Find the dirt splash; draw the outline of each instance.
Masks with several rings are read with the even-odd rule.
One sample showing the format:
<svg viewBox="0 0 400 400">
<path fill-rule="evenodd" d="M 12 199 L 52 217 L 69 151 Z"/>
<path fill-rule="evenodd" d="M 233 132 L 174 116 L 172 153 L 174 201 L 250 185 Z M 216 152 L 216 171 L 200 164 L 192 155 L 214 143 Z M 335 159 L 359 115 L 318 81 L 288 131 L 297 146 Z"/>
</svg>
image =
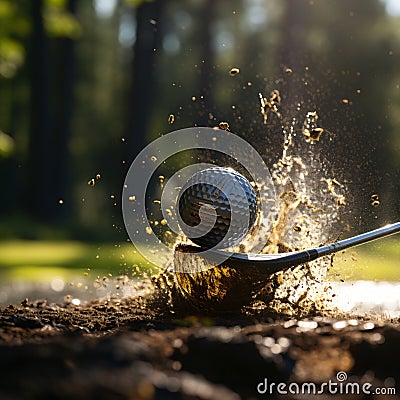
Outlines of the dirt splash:
<svg viewBox="0 0 400 400">
<path fill-rule="evenodd" d="M 206 260 L 194 254 L 184 253 L 179 243 L 188 243 L 180 238 L 175 247 L 175 257 L 168 269 L 152 279 L 155 289 L 151 297 L 154 305 L 158 307 L 163 304 L 172 309 L 193 313 L 231 313 L 262 314 L 275 313 L 300 316 L 333 312 L 330 303 L 334 294 L 328 282 L 324 281 L 327 272 L 332 263 L 332 257 L 327 257 L 281 272 L 270 275 L 255 267 L 249 271 L 222 265 L 216 267 L 208 264 Z M 314 247 L 336 239 L 332 234 L 332 226 L 340 220 L 340 210 L 345 204 L 346 188 L 323 167 L 315 145 L 324 131 L 318 124 L 318 115 L 316 111 L 302 111 L 300 105 L 297 107 L 299 117 L 293 118 L 288 126 L 284 126 L 281 108 L 281 94 L 274 88 L 269 99 L 260 94 L 261 112 L 268 133 L 268 121 L 270 117 L 278 118 L 282 123 L 282 138 L 283 144 L 281 157 L 273 166 L 271 172 L 279 199 L 276 205 L 276 219 L 268 237 L 251 238 L 238 246 L 233 250 L 247 253 L 256 239 L 266 243 L 262 252 L 271 254 Z M 194 269 L 199 270 L 199 265 L 204 272 L 186 273 Z"/>
</svg>

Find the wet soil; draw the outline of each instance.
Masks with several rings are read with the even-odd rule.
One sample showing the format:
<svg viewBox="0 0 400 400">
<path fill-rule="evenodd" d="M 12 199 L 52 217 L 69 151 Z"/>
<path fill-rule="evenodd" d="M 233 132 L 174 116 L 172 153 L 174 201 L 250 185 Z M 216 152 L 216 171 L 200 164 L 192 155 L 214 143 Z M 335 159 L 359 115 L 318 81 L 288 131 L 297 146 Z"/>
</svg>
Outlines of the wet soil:
<svg viewBox="0 0 400 400">
<path fill-rule="evenodd" d="M 279 395 L 275 389 L 271 394 L 258 393 L 257 386 L 267 378 L 269 383 L 337 382 L 336 374 L 340 371 L 347 373 L 347 382 L 372 383 L 371 393 L 377 388 L 395 387 L 399 394 L 400 372 L 400 321 L 369 318 L 336 318 L 314 315 L 298 320 L 281 315 L 249 313 L 245 310 L 227 315 L 204 316 L 182 309 L 163 309 L 154 304 L 143 305 L 143 299 L 127 299 L 92 302 L 84 306 L 48 304 L 45 300 L 33 301 L 25 300 L 19 305 L 0 308 L 0 399 L 214 399 L 307 398 L 311 396 L 292 393 Z M 377 395 L 353 395 L 337 394 L 329 397 L 352 398 L 382 398 Z M 400 397 L 385 395 L 387 399 Z"/>
</svg>

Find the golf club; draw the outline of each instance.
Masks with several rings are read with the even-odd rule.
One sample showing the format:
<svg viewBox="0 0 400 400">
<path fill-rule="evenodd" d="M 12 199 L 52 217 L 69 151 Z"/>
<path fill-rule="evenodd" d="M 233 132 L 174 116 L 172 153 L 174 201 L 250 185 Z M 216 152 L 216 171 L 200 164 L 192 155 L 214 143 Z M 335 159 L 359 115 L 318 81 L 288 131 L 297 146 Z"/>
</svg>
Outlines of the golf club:
<svg viewBox="0 0 400 400">
<path fill-rule="evenodd" d="M 226 251 L 220 250 L 210 250 L 202 255 L 210 264 L 218 265 L 223 258 L 223 265 L 230 267 L 240 268 L 253 267 L 264 270 L 266 274 L 270 274 L 290 268 L 342 250 L 375 240 L 384 237 L 400 232 L 400 221 L 377 229 L 323 246 L 298 251 L 274 254 L 233 253 L 226 259 Z M 194 246 L 184 246 L 192 252 L 196 253 L 203 250 Z"/>
</svg>

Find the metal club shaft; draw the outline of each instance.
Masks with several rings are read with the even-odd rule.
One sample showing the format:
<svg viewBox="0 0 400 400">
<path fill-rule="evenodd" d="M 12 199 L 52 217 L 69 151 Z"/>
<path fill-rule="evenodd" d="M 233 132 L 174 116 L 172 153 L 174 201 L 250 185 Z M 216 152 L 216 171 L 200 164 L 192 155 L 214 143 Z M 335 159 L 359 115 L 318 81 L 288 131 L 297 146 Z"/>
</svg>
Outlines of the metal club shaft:
<svg viewBox="0 0 400 400">
<path fill-rule="evenodd" d="M 379 238 L 384 237 L 400 232 L 400 222 L 396 222 L 398 223 L 391 224 L 359 235 L 339 241 L 329 245 L 326 245 L 316 249 L 318 253 L 318 256 L 322 256 L 331 254 L 342 250 L 375 240 Z"/>
<path fill-rule="evenodd" d="M 246 267 L 244 268 L 259 267 L 264 268 L 266 273 L 273 273 L 293 267 L 339 251 L 365 243 L 400 232 L 400 221 L 390 225 L 330 244 L 315 248 L 286 253 L 272 254 L 232 253 L 229 258 L 224 260 L 222 264 L 237 268 Z M 217 265 L 226 252 L 219 250 L 211 251 L 206 255 L 208 261 Z"/>
</svg>

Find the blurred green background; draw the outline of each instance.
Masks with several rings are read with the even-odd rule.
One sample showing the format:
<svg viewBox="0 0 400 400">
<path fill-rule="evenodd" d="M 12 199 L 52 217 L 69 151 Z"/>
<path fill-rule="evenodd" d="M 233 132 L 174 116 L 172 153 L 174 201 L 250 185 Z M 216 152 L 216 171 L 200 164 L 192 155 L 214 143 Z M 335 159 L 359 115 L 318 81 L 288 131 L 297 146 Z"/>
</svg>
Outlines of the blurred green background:
<svg viewBox="0 0 400 400">
<path fill-rule="evenodd" d="M 400 8 L 397 0 L 159 0 L 0 0 L 0 177 L 2 185 L 0 200 L 0 264 L 3 280 L 38 277 L 88 268 L 123 273 L 137 264 L 148 266 L 127 242 L 120 209 L 121 190 L 127 169 L 137 153 L 149 142 L 164 133 L 189 126 L 216 126 L 221 121 L 227 121 L 232 131 L 242 136 L 266 155 L 267 162 L 272 163 L 282 147 L 281 136 L 267 135 L 259 109 L 258 92 L 268 95 L 276 87 L 281 91 L 286 119 L 292 118 L 299 102 L 308 110 L 317 110 L 323 127 L 331 134 L 318 148 L 329 160 L 334 176 L 348 187 L 348 203 L 341 219 L 355 233 L 400 219 Z M 399 240 L 388 239 L 378 248 L 374 245 L 363 247 L 358 260 L 342 264 L 353 270 L 368 265 L 352 278 L 399 280 Z M 379 193 L 380 207 L 371 207 L 370 196 Z M 228 74 L 234 66 L 241 72 L 233 78 Z M 174 114 L 174 124 L 168 124 L 169 114 Z"/>
</svg>

